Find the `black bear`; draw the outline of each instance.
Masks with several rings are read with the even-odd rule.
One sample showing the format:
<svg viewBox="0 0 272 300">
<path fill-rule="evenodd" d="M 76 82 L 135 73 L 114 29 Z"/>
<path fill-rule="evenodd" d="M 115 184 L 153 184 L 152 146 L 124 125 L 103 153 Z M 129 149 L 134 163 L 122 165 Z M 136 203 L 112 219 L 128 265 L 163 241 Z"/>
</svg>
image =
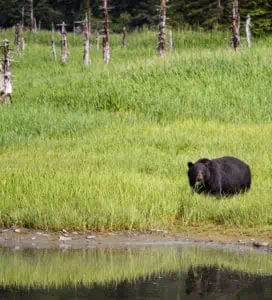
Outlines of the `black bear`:
<svg viewBox="0 0 272 300">
<path fill-rule="evenodd" d="M 251 173 L 250 168 L 247 164 L 240 160 L 234 157 L 221 157 L 223 158 L 211 159 L 203 158 L 197 161 L 196 163 L 188 162 L 188 173 L 189 183 L 192 189 L 198 193 L 205 193 L 213 195 L 222 196 L 232 195 L 238 193 L 244 192 L 250 189 L 251 183 Z"/>
</svg>

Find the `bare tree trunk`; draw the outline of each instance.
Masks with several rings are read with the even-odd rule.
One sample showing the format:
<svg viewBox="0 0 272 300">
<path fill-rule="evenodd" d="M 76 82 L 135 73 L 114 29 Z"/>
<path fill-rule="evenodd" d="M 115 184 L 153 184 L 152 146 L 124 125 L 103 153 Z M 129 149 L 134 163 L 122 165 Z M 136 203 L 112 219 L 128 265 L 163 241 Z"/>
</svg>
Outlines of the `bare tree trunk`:
<svg viewBox="0 0 272 300">
<path fill-rule="evenodd" d="M 237 51 L 238 48 L 240 43 L 239 30 L 239 5 L 238 0 L 234 0 L 233 3 L 233 12 L 232 25 L 232 29 L 233 35 L 232 42 L 234 50 Z"/>
<path fill-rule="evenodd" d="M 20 45 L 21 51 L 22 53 L 25 49 L 25 45 L 24 34 L 24 23 L 25 13 L 25 9 L 23 6 L 22 10 L 22 14 L 21 27 Z"/>
<path fill-rule="evenodd" d="M 224 7 L 222 5 L 222 1 L 220 0 L 218 0 L 217 4 L 218 14 L 218 24 L 220 21 L 223 13 Z"/>
<path fill-rule="evenodd" d="M 52 31 L 51 35 L 52 47 L 52 52 L 53 60 L 56 61 L 57 59 L 56 49 L 55 42 L 55 36 L 54 32 L 55 32 L 54 28 L 54 24 L 52 22 Z"/>
<path fill-rule="evenodd" d="M 159 33 L 159 36 L 158 47 L 157 47 L 159 55 L 162 56 L 165 54 L 166 50 L 166 0 L 161 0 L 160 13 Z"/>
<path fill-rule="evenodd" d="M 9 41 L 6 39 L 5 39 L 2 46 L 4 54 L 3 65 L 3 87 L 1 91 L 0 92 L 0 103 L 3 104 L 11 104 L 12 102 L 11 98 L 12 90 L 11 72 L 10 67 L 10 54 Z"/>
<path fill-rule="evenodd" d="M 99 32 L 97 29 L 96 34 L 96 49 L 99 50 Z"/>
<path fill-rule="evenodd" d="M 25 44 L 23 34 L 23 28 L 21 24 L 19 23 L 17 23 L 15 29 L 15 43 L 16 51 L 17 55 L 21 55 L 25 48 Z"/>
<path fill-rule="evenodd" d="M 22 30 L 24 29 L 24 19 L 25 11 L 23 6 L 22 10 L 21 15 L 22 13 L 22 18 L 21 22 Z"/>
<path fill-rule="evenodd" d="M 127 44 L 127 32 L 126 27 L 123 27 L 122 34 L 122 45 L 121 43 L 122 47 L 122 48 L 126 48 Z"/>
<path fill-rule="evenodd" d="M 37 33 L 37 21 L 35 16 L 34 19 L 34 32 Z"/>
<path fill-rule="evenodd" d="M 247 15 L 246 24 L 246 35 L 248 48 L 251 48 L 251 28 L 250 30 L 251 26 L 251 18 L 249 14 Z"/>
<path fill-rule="evenodd" d="M 169 32 L 169 49 L 172 50 L 173 50 L 173 33 L 171 29 Z"/>
<path fill-rule="evenodd" d="M 21 52 L 24 52 L 25 48 L 25 42 L 23 34 L 23 30 L 22 32 L 21 39 L 20 48 L 21 46 Z"/>
<path fill-rule="evenodd" d="M 33 4 L 33 0 L 29 0 L 30 2 L 30 24 L 31 22 L 30 26 L 31 26 L 30 28 L 32 32 L 34 28 L 34 17 Z"/>
<path fill-rule="evenodd" d="M 84 65 L 87 66 L 90 64 L 89 44 L 90 35 L 89 32 L 89 25 L 88 14 L 86 14 L 85 22 L 84 23 L 83 28 L 84 46 L 84 53 L 83 57 Z"/>
<path fill-rule="evenodd" d="M 15 39 L 14 43 L 16 48 L 16 51 L 17 55 L 21 55 L 21 45 L 20 47 L 21 39 L 21 27 L 19 23 L 17 23 L 15 29 Z"/>
<path fill-rule="evenodd" d="M 103 7 L 104 25 L 103 43 L 103 59 L 106 64 L 108 64 L 110 60 L 110 53 L 109 36 L 109 26 L 108 9 L 108 0 L 102 0 L 103 2 Z"/>
<path fill-rule="evenodd" d="M 92 27 L 91 26 L 91 11 L 90 2 L 88 2 L 88 27 L 89 35 L 91 36 Z"/>
<path fill-rule="evenodd" d="M 66 64 L 68 55 L 67 50 L 68 46 L 67 45 L 67 35 L 66 26 L 67 26 L 64 21 L 61 25 L 61 62 L 62 64 Z"/>
</svg>

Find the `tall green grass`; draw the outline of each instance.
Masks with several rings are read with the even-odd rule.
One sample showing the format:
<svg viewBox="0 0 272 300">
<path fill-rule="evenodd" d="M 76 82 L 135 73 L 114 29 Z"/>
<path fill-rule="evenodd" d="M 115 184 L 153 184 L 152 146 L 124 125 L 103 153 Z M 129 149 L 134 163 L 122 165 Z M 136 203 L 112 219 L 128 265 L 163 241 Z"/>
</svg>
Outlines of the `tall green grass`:
<svg viewBox="0 0 272 300">
<path fill-rule="evenodd" d="M 16 225 L 56 229 L 61 228 L 121 229 L 128 228 L 146 229 L 154 226 L 171 225 L 177 220 L 187 224 L 200 223 L 237 225 L 245 227 L 272 225 L 272 207 L 270 194 L 272 186 L 272 125 L 271 78 L 272 66 L 269 45 L 272 39 L 256 41 L 255 45 L 250 51 L 244 50 L 234 53 L 227 47 L 228 33 L 175 32 L 175 50 L 161 59 L 155 55 L 156 36 L 154 32 L 132 33 L 129 37 L 128 49 L 121 49 L 119 36 L 112 36 L 112 61 L 107 67 L 103 64 L 101 53 L 91 48 L 92 65 L 86 69 L 82 65 L 82 37 L 69 35 L 70 53 L 67 66 L 51 60 L 50 33 L 43 32 L 36 35 L 28 33 L 26 39 L 28 45 L 24 55 L 13 62 L 14 85 L 13 106 L 0 108 L 0 225 Z M 249 193 L 222 200 L 192 194 L 187 181 L 186 169 L 187 161 L 205 157 L 217 157 L 223 155 L 234 155 L 244 160 L 252 166 L 253 180 L 252 189 Z"/>
</svg>

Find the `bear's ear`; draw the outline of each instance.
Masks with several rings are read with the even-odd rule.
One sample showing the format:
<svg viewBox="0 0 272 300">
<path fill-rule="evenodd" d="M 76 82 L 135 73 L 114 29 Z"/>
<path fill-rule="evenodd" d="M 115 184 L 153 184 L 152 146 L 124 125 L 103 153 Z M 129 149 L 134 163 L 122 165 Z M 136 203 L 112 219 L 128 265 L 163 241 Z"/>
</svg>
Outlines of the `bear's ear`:
<svg viewBox="0 0 272 300">
<path fill-rule="evenodd" d="M 188 162 L 187 164 L 189 169 L 195 165 L 191 162 Z"/>
</svg>

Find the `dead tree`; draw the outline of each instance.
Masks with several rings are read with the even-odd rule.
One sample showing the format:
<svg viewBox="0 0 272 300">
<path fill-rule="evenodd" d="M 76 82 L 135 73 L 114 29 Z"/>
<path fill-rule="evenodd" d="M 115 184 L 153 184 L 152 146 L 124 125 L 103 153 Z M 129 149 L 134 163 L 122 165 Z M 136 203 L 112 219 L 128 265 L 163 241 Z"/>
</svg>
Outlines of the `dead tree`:
<svg viewBox="0 0 272 300">
<path fill-rule="evenodd" d="M 20 38 L 20 46 L 21 50 L 20 48 L 21 53 L 23 53 L 25 49 L 25 46 L 24 33 L 23 27 L 21 25 Z"/>
<path fill-rule="evenodd" d="M 25 48 L 25 43 L 23 35 L 23 28 L 21 24 L 17 23 L 15 29 L 15 39 L 14 43 L 16 48 L 16 54 L 20 56 L 23 52 Z"/>
<path fill-rule="evenodd" d="M 51 39 L 52 47 L 52 52 L 53 60 L 56 61 L 57 59 L 56 49 L 55 42 L 55 36 L 54 32 L 55 34 L 54 24 L 52 23 Z"/>
<path fill-rule="evenodd" d="M 21 13 L 22 17 L 21 22 L 22 29 L 24 29 L 24 19 L 25 11 L 23 6 Z"/>
<path fill-rule="evenodd" d="M 251 48 L 251 18 L 249 14 L 247 15 L 246 24 L 246 35 L 248 48 Z"/>
<path fill-rule="evenodd" d="M 173 50 L 173 33 L 171 29 L 169 32 L 169 49 L 172 50 Z"/>
<path fill-rule="evenodd" d="M 92 26 L 91 21 L 91 15 L 92 17 L 91 11 L 90 2 L 88 2 L 88 7 L 89 5 L 88 10 L 87 16 L 88 18 L 88 27 L 89 35 L 91 36 L 92 27 L 91 24 Z"/>
<path fill-rule="evenodd" d="M 161 0 L 160 10 L 160 14 L 159 19 L 160 19 L 159 26 L 159 36 L 158 47 L 157 47 L 159 55 L 162 56 L 165 54 L 166 50 L 166 0 Z"/>
<path fill-rule="evenodd" d="M 122 41 L 121 46 L 122 44 L 122 48 L 126 48 L 127 44 L 127 32 L 126 27 L 123 27 L 122 34 Z"/>
<path fill-rule="evenodd" d="M 34 32 L 37 33 L 37 21 L 35 16 L 34 18 L 34 23 L 33 28 L 34 26 Z"/>
<path fill-rule="evenodd" d="M 34 28 L 34 15 L 33 4 L 33 0 L 29 0 L 30 4 L 30 28 L 32 32 Z"/>
<path fill-rule="evenodd" d="M 85 20 L 83 21 L 75 21 L 74 24 L 75 27 L 75 24 L 80 24 L 83 35 L 83 39 L 84 43 L 83 44 L 84 48 L 83 57 L 83 62 L 85 66 L 88 66 L 90 63 L 90 31 L 89 33 L 90 23 L 88 17 L 89 13 L 86 13 Z"/>
<path fill-rule="evenodd" d="M 67 34 L 66 25 L 64 21 L 60 26 L 61 26 L 61 62 L 62 64 L 66 64 L 68 56 L 68 51 Z"/>
<path fill-rule="evenodd" d="M 20 43 L 21 45 L 21 25 L 18 23 L 17 22 L 15 29 L 15 39 L 14 43 L 16 48 L 16 51 L 17 55 L 21 55 L 21 48 L 22 50 Z"/>
<path fill-rule="evenodd" d="M 84 65 L 87 66 L 90 64 L 89 44 L 90 38 L 90 31 L 89 33 L 90 23 L 88 18 L 88 14 L 86 14 L 85 22 L 83 24 L 83 28 L 84 46 L 84 53 L 83 57 Z"/>
<path fill-rule="evenodd" d="M 20 30 L 20 49 L 21 53 L 25 50 L 25 46 L 24 33 L 24 24 L 25 12 L 25 8 L 23 7 L 21 12 L 22 16 L 20 27 L 21 27 Z"/>
<path fill-rule="evenodd" d="M 99 32 L 100 31 L 96 30 L 96 36 L 95 34 L 96 44 L 96 49 L 99 50 Z"/>
<path fill-rule="evenodd" d="M 238 0 L 234 0 L 233 3 L 233 9 L 232 26 L 232 31 L 233 35 L 232 40 L 232 44 L 235 51 L 237 51 L 238 48 L 240 43 L 239 28 L 239 5 Z"/>
<path fill-rule="evenodd" d="M 3 48 L 4 57 L 2 60 L 2 73 L 0 78 L 2 82 L 0 85 L 1 88 L 0 93 L 0 103 L 3 104 L 11 104 L 12 102 L 11 98 L 12 90 L 11 70 L 10 66 L 11 64 L 10 57 L 10 53 L 9 40 L 5 39 L 1 48 Z"/>
<path fill-rule="evenodd" d="M 102 0 L 103 2 L 103 7 L 102 5 L 103 13 L 104 24 L 103 43 L 103 59 L 106 64 L 108 64 L 110 61 L 110 54 L 109 35 L 109 26 L 108 7 L 108 0 Z"/>
<path fill-rule="evenodd" d="M 218 18 L 217 16 L 218 22 L 219 23 L 223 14 L 224 8 L 222 5 L 221 0 L 217 0 L 217 10 Z"/>
</svg>

